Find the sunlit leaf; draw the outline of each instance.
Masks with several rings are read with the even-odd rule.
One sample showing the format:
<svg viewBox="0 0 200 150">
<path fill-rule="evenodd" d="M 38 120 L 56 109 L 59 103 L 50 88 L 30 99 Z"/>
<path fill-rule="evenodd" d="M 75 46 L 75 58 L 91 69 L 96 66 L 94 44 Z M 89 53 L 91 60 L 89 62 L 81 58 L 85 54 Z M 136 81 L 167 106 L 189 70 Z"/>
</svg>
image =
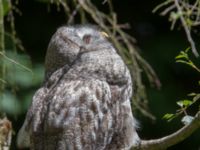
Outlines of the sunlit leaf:
<svg viewBox="0 0 200 150">
<path fill-rule="evenodd" d="M 181 63 L 188 64 L 189 65 L 187 61 L 183 60 L 176 60 L 177 63 Z"/>
<path fill-rule="evenodd" d="M 175 103 L 179 106 L 182 107 L 183 107 L 183 101 L 179 101 Z"/>
<path fill-rule="evenodd" d="M 177 116 L 174 115 L 176 114 L 172 114 L 168 113 L 166 114 L 162 117 L 162 118 L 168 121 L 170 121 Z"/>
<path fill-rule="evenodd" d="M 183 100 L 183 105 L 187 107 L 188 106 L 192 104 L 193 102 L 190 100 Z"/>
<path fill-rule="evenodd" d="M 7 15 L 11 8 L 10 0 L 3 0 L 3 7 L 4 13 L 3 11 L 5 17 L 6 14 Z"/>
<path fill-rule="evenodd" d="M 181 15 L 179 13 L 172 11 L 170 14 L 170 19 L 173 20 L 177 20 Z"/>
<path fill-rule="evenodd" d="M 200 94 L 195 94 L 197 95 L 193 97 L 193 100 L 194 102 L 198 100 L 199 98 L 200 100 Z"/>
<path fill-rule="evenodd" d="M 175 57 L 175 59 L 187 58 L 184 52 L 182 51 L 181 51 L 178 56 Z"/>
<path fill-rule="evenodd" d="M 185 53 L 188 53 L 191 49 L 191 47 L 188 47 L 185 51 Z"/>
<path fill-rule="evenodd" d="M 188 94 L 188 96 L 192 96 L 192 97 L 197 95 L 197 93 L 193 93 L 195 92 Z"/>
<path fill-rule="evenodd" d="M 190 100 L 181 100 L 183 101 L 179 101 L 178 100 L 177 105 L 181 107 L 185 106 L 186 107 L 190 106 L 193 102 Z"/>
<path fill-rule="evenodd" d="M 194 117 L 192 116 L 187 115 L 185 116 L 181 119 L 181 122 L 185 125 L 189 124 L 193 121 Z"/>
<path fill-rule="evenodd" d="M 193 21 L 189 18 L 187 18 L 186 21 L 188 27 L 191 27 L 193 25 Z"/>
<path fill-rule="evenodd" d="M 178 60 L 176 61 L 181 60 L 185 62 L 188 62 L 190 60 L 188 54 L 187 54 L 190 49 L 191 48 L 187 48 L 185 51 L 181 51 L 178 56 L 177 56 L 174 58 Z"/>
</svg>

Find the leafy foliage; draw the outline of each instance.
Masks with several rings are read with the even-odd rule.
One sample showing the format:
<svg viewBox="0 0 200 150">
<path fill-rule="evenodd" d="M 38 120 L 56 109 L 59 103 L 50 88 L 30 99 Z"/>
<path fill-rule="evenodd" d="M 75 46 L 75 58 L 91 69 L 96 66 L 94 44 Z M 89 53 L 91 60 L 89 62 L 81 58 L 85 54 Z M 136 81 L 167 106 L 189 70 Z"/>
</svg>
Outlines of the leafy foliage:
<svg viewBox="0 0 200 150">
<path fill-rule="evenodd" d="M 26 96 L 21 96 L 20 92 L 26 91 L 27 88 L 31 88 L 40 83 L 43 77 L 43 71 L 44 69 L 40 66 L 32 66 L 29 56 L 25 53 L 18 50 L 24 50 L 24 49 L 20 41 L 17 37 L 16 34 L 14 21 L 13 10 L 17 10 L 15 6 L 13 6 L 10 0 L 1 0 L 2 5 L 0 7 L 1 18 L 0 21 L 2 23 L 0 27 L 0 38 L 1 36 L 0 45 L 1 45 L 0 52 L 0 83 L 1 87 L 0 94 L 1 97 L 0 102 L 0 114 L 9 114 L 15 116 L 25 111 L 25 110 L 30 102 L 31 98 L 27 99 L 26 100 Z M 10 30 L 9 32 L 5 31 L 4 26 L 4 18 L 7 17 L 10 22 L 9 26 Z M 31 92 L 24 95 L 30 95 Z"/>
<path fill-rule="evenodd" d="M 191 30 L 195 27 L 199 26 L 200 24 L 200 1 L 198 0 L 191 1 L 185 0 L 166 0 L 155 8 L 153 11 L 154 12 L 155 12 L 162 8 L 164 9 L 160 14 L 163 16 L 169 14 L 169 20 L 171 23 L 171 29 L 174 29 L 175 25 L 179 19 L 183 27 L 186 34 L 187 38 L 192 50 L 193 53 L 197 58 L 199 55 L 196 48 L 195 43 L 193 40 L 191 33 Z"/>
<path fill-rule="evenodd" d="M 190 49 L 190 48 L 186 49 L 185 51 L 181 51 L 178 56 L 175 57 L 176 61 L 176 62 L 181 63 L 188 65 L 200 73 L 200 70 L 193 62 L 189 57 L 188 52 Z"/>
<path fill-rule="evenodd" d="M 21 97 L 19 93 L 26 91 L 27 88 L 30 89 L 35 86 L 41 83 L 43 78 L 43 76 L 44 68 L 40 65 L 31 66 L 31 62 L 29 56 L 25 54 L 18 54 L 14 52 L 10 51 L 7 51 L 7 55 L 3 60 L 4 64 L 6 68 L 6 75 L 4 79 L 5 83 L 5 90 L 0 101 L 0 112 L 16 116 L 17 115 L 25 112 L 31 100 L 32 95 L 32 91 L 31 91 L 27 93 L 22 96 Z"/>
<path fill-rule="evenodd" d="M 200 100 L 200 93 L 191 93 L 187 95 L 190 97 L 192 97 L 192 99 L 186 99 L 178 101 L 175 103 L 177 104 L 179 108 L 175 114 L 170 114 L 168 113 L 163 116 L 163 119 L 167 119 L 165 120 L 170 121 L 182 114 L 184 114 L 184 115 L 181 121 L 185 124 L 186 124 L 190 123 L 193 119 L 193 116 L 188 115 L 187 110 L 190 106 L 194 104 L 198 101 Z M 181 51 L 179 55 L 175 57 L 176 61 L 176 62 L 185 64 L 191 67 L 195 70 L 199 72 L 200 74 L 200 69 L 196 66 L 190 58 L 188 54 L 188 53 L 190 49 L 189 48 L 184 51 Z"/>
</svg>

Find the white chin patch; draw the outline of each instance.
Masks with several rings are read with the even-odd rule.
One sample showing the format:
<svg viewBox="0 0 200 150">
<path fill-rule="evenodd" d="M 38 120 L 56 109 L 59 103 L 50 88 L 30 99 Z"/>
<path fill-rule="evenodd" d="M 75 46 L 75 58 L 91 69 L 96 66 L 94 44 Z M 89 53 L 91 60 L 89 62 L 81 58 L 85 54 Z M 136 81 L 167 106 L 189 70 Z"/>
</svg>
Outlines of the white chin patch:
<svg viewBox="0 0 200 150">
<path fill-rule="evenodd" d="M 94 34 L 94 30 L 93 30 L 90 28 L 81 28 L 80 29 L 79 28 L 77 32 L 78 36 L 82 39 L 85 35 L 90 35 Z"/>
</svg>

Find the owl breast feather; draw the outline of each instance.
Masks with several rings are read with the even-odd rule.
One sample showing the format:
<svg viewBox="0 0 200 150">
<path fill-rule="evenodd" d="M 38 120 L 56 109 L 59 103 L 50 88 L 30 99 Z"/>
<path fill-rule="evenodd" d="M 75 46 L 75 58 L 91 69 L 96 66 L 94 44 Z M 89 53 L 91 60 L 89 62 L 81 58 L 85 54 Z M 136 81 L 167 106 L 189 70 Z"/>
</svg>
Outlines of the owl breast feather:
<svg viewBox="0 0 200 150">
<path fill-rule="evenodd" d="M 110 49 L 99 49 L 101 50 L 92 51 L 85 53 L 81 54 L 81 55 L 74 64 L 68 72 L 67 75 L 68 78 L 77 78 L 81 77 L 88 78 L 86 77 L 92 78 L 96 78 L 101 79 L 110 83 L 117 84 L 126 84 L 129 79 L 130 81 L 130 74 L 128 69 L 121 58 L 114 50 Z"/>
</svg>

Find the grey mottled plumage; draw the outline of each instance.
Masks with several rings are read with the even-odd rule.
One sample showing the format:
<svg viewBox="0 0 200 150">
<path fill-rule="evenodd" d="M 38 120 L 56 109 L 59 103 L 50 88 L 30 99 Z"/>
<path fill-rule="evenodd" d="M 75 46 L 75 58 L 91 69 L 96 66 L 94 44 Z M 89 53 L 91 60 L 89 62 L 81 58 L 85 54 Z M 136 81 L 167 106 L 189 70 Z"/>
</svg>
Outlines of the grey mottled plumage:
<svg viewBox="0 0 200 150">
<path fill-rule="evenodd" d="M 139 143 L 139 138 L 136 132 L 136 122 L 132 114 L 130 103 L 130 99 L 132 95 L 132 86 L 131 77 L 128 68 L 120 57 L 111 43 L 107 39 L 106 34 L 102 32 L 97 28 L 93 26 L 65 26 L 59 28 L 52 38 L 48 47 L 45 63 L 45 80 L 43 85 L 35 94 L 23 125 L 18 135 L 17 143 L 19 147 L 24 147 L 29 146 L 33 150 L 128 150 L 133 145 Z"/>
</svg>

